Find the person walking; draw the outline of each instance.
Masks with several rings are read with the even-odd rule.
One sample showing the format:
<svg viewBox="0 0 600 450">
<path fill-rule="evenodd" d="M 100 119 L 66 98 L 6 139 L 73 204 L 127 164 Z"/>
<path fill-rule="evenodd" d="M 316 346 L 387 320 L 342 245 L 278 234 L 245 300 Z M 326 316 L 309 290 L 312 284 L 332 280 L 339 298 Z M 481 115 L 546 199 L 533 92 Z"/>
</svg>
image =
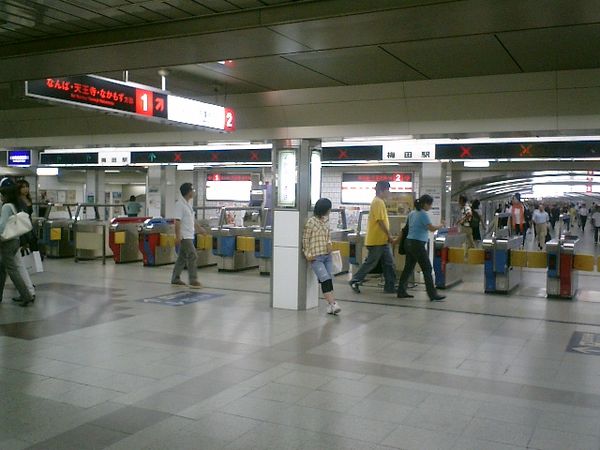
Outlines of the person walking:
<svg viewBox="0 0 600 450">
<path fill-rule="evenodd" d="M 426 244 L 429 239 L 428 232 L 433 232 L 443 227 L 443 225 L 437 226 L 432 225 L 431 220 L 427 212 L 431 209 L 433 202 L 433 198 L 429 195 L 425 194 L 415 201 L 415 210 L 410 213 L 407 218 L 409 229 L 404 245 L 406 256 L 404 268 L 400 278 L 397 293 L 397 298 L 411 298 L 414 296 L 407 293 L 406 288 L 407 281 L 413 272 L 417 262 L 420 267 L 424 277 L 427 293 L 431 301 L 443 301 L 446 296 L 438 294 L 434 284 L 432 273 L 432 267 L 426 247 Z"/>
<path fill-rule="evenodd" d="M 594 243 L 597 244 L 599 243 L 598 238 L 599 238 L 600 224 L 600 205 L 596 205 L 593 213 L 591 217 L 592 221 L 592 225 L 594 226 Z"/>
<path fill-rule="evenodd" d="M 544 204 L 540 203 L 537 209 L 533 212 L 532 219 L 535 228 L 538 246 L 541 251 L 544 248 L 548 231 L 549 215 L 545 210 Z"/>
<path fill-rule="evenodd" d="M 479 247 L 482 239 L 481 232 L 481 213 L 479 209 L 480 205 L 480 201 L 477 199 L 472 202 L 472 215 L 471 224 L 473 239 L 476 246 Z"/>
<path fill-rule="evenodd" d="M 20 301 L 17 303 L 24 308 L 33 302 L 33 297 L 29 291 L 19 271 L 19 262 L 17 259 L 22 257 L 18 254 L 20 247 L 20 243 L 19 236 L 9 240 L 0 240 L 0 301 L 1 303 L 7 275 L 9 276 L 18 292 Z M 11 216 L 17 214 L 18 202 L 17 188 L 15 182 L 9 178 L 3 178 L 0 182 L 0 195 L 2 202 L 2 207 L 0 211 L 0 234 L 2 234 Z"/>
<path fill-rule="evenodd" d="M 331 200 L 324 198 L 320 198 L 316 203 L 314 207 L 314 215 L 305 224 L 303 235 L 303 252 L 305 257 L 310 264 L 320 284 L 324 297 L 328 304 L 327 309 L 328 314 L 336 315 L 342 310 L 335 300 L 333 291 L 332 246 L 330 237 L 329 216 L 332 206 Z"/>
<path fill-rule="evenodd" d="M 136 201 L 136 197 L 133 195 L 131 195 L 128 202 L 125 203 L 125 207 L 126 211 L 128 217 L 137 217 L 139 213 L 142 208 L 142 205 L 138 202 Z"/>
<path fill-rule="evenodd" d="M 460 218 L 457 223 L 460 227 L 460 231 L 465 235 L 466 239 L 465 243 L 466 245 L 466 249 L 473 248 L 475 247 L 473 234 L 473 230 L 471 226 L 471 222 L 473 218 L 472 210 L 468 203 L 468 198 L 464 195 L 460 195 L 458 200 L 461 208 L 460 213 Z"/>
<path fill-rule="evenodd" d="M 390 188 L 390 183 L 386 181 L 377 181 L 375 188 L 376 195 L 371 203 L 369 212 L 365 245 L 368 250 L 368 254 L 367 258 L 353 277 L 349 283 L 354 292 L 360 293 L 360 286 L 367 274 L 373 270 L 382 258 L 383 263 L 384 289 L 384 293 L 394 293 L 396 278 L 394 263 L 391 244 L 395 242 L 389 230 L 389 220 L 386 206 L 384 200 L 388 197 Z"/>
<path fill-rule="evenodd" d="M 33 213 L 33 205 L 29 190 L 30 186 L 26 180 L 22 179 L 16 182 L 18 198 L 18 206 L 16 210 L 26 212 L 29 216 L 30 221 Z M 39 251 L 38 241 L 35 233 L 33 230 L 19 237 L 22 256 L 27 252 Z M 25 283 L 28 290 L 32 297 L 33 301 L 35 301 L 35 287 L 25 266 L 23 259 L 17 255 L 17 262 L 19 266 L 19 271 L 23 280 Z M 22 298 L 13 298 L 13 301 L 20 302 Z"/>
<path fill-rule="evenodd" d="M 172 274 L 171 280 L 171 284 L 176 285 L 186 286 L 180 277 L 185 267 L 187 267 L 189 279 L 189 286 L 192 288 L 203 288 L 202 284 L 197 280 L 197 252 L 194 243 L 195 233 L 199 232 L 205 235 L 206 231 L 196 223 L 193 209 L 189 202 L 194 196 L 195 192 L 191 183 L 183 183 L 180 187 L 180 195 L 176 202 L 174 210 L 176 244 L 179 248 L 178 255 Z"/>
<path fill-rule="evenodd" d="M 510 208 L 511 219 L 512 229 L 514 235 L 523 235 L 523 246 L 525 241 L 525 209 L 523 204 L 520 200 L 520 194 L 515 194 L 512 199 L 512 204 Z"/>
<path fill-rule="evenodd" d="M 588 209 L 585 203 L 584 203 L 579 207 L 580 226 L 583 232 L 584 230 L 585 232 L 585 227 L 587 222 L 588 214 Z"/>
</svg>

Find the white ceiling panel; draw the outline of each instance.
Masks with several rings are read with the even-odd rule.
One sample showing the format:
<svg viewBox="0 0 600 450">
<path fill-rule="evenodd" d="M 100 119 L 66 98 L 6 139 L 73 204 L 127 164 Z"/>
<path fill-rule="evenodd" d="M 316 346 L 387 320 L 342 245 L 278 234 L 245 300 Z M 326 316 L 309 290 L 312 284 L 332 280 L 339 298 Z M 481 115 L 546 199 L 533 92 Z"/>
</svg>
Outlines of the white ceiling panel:
<svg viewBox="0 0 600 450">
<path fill-rule="evenodd" d="M 357 48 L 311 52 L 286 56 L 285 58 L 346 84 L 365 84 L 424 79 L 423 75 L 412 69 L 392 55 L 378 47 L 360 47 Z"/>
<path fill-rule="evenodd" d="M 584 25 L 572 27 L 563 27 L 505 33 L 498 34 L 499 38 L 524 71 L 535 71 L 581 69 L 600 67 L 600 25 L 595 25 Z"/>
<path fill-rule="evenodd" d="M 494 36 L 479 35 L 465 37 L 441 39 L 382 45 L 382 47 L 429 78 L 448 78 L 510 73 L 520 72 L 520 69 L 510 56 Z"/>
</svg>

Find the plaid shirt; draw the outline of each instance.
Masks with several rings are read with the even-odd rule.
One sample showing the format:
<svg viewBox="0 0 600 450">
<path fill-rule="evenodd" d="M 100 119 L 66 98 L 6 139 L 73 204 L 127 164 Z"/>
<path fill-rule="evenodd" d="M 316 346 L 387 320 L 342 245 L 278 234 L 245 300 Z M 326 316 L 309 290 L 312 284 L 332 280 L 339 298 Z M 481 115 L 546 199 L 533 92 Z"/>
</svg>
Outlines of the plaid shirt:
<svg viewBox="0 0 600 450">
<path fill-rule="evenodd" d="M 324 221 L 318 218 L 313 216 L 305 224 L 303 236 L 303 251 L 306 258 L 309 259 L 313 258 L 319 255 L 325 255 L 329 253 L 328 243 L 330 245 L 330 231 L 328 221 Z"/>
</svg>

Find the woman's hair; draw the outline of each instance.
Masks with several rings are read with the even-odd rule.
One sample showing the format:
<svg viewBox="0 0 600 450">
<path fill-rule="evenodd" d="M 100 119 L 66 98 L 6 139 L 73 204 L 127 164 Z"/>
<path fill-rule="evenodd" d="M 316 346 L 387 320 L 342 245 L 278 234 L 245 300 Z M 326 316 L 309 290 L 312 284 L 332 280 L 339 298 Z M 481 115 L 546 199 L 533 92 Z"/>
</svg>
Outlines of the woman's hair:
<svg viewBox="0 0 600 450">
<path fill-rule="evenodd" d="M 460 194 L 462 195 L 459 195 L 459 203 L 464 203 L 466 204 L 468 200 L 468 198 L 464 195 Z"/>
<path fill-rule="evenodd" d="M 133 195 L 131 195 L 129 199 L 129 201 L 136 201 L 136 197 Z"/>
<path fill-rule="evenodd" d="M 21 196 L 21 189 L 24 187 L 30 188 L 30 184 L 24 179 L 19 179 L 21 180 L 17 180 L 16 184 L 17 188 L 17 196 Z M 25 196 L 29 202 L 33 202 L 29 191 Z"/>
<path fill-rule="evenodd" d="M 315 203 L 314 210 L 314 215 L 319 218 L 324 216 L 325 215 L 331 210 L 332 206 L 332 205 L 331 201 L 327 198 L 321 198 Z"/>
<path fill-rule="evenodd" d="M 474 199 L 471 205 L 473 210 L 474 209 L 478 209 L 480 205 L 480 201 L 479 199 L 475 199 L 475 201 Z"/>
<path fill-rule="evenodd" d="M 415 205 L 416 210 L 420 211 L 422 209 L 423 205 L 430 205 L 433 203 L 433 199 L 430 195 L 426 194 L 424 194 L 418 199 L 414 202 L 414 207 Z"/>
<path fill-rule="evenodd" d="M 16 185 L 8 187 L 5 187 L 0 190 L 1 193 L 4 198 L 4 203 L 11 203 L 16 207 L 18 207 L 18 200 L 19 192 L 16 186 Z"/>
</svg>

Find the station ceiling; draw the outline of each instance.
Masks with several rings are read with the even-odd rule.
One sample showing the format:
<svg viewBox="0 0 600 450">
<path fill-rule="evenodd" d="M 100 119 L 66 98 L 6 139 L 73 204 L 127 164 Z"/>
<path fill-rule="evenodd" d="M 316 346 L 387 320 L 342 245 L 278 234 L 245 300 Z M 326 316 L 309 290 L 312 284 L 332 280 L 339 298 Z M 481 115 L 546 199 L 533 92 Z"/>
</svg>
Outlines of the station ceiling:
<svg viewBox="0 0 600 450">
<path fill-rule="evenodd" d="M 130 80 L 153 85 L 160 85 L 158 69 L 168 69 L 168 88 L 176 94 L 197 97 L 219 94 L 237 94 L 291 89 L 365 84 L 600 67 L 600 9 L 596 0 L 243 0 L 3 0 L 0 4 L 0 79 L 7 94 L 7 83 L 50 76 L 93 73 L 119 77 L 128 69 Z"/>
</svg>

